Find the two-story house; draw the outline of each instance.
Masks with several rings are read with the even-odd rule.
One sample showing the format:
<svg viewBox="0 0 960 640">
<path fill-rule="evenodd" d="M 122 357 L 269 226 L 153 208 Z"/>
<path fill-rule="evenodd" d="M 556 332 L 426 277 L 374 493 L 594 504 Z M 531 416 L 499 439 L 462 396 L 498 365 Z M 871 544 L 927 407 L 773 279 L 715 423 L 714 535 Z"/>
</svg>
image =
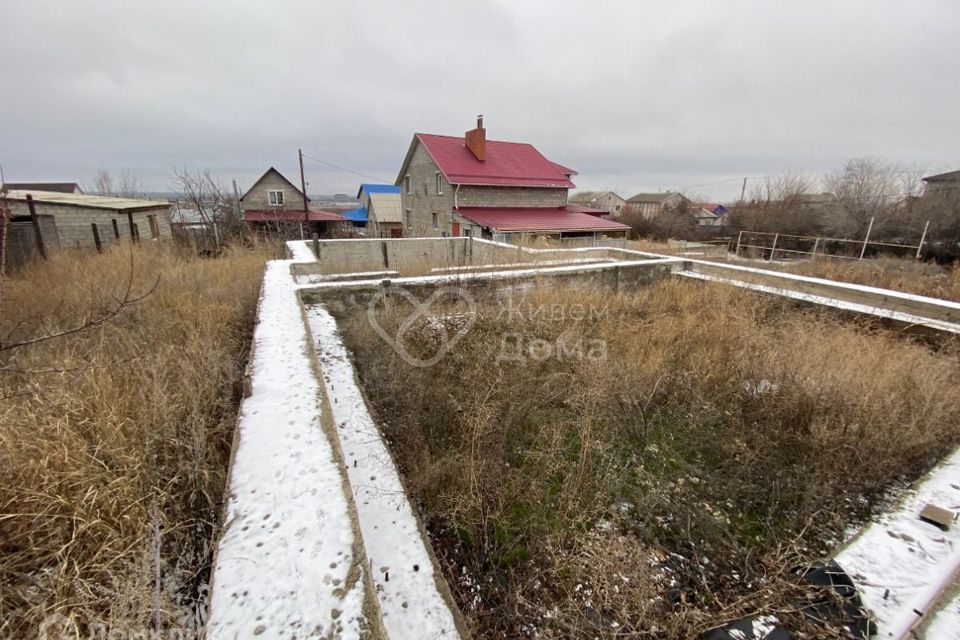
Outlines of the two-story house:
<svg viewBox="0 0 960 640">
<path fill-rule="evenodd" d="M 314 232 L 325 234 L 340 226 L 335 223 L 344 223 L 345 219 L 339 214 L 310 206 L 310 201 L 301 190 L 274 168 L 270 167 L 244 194 L 240 199 L 244 221 L 257 227 L 275 228 L 282 223 L 295 223 L 300 225 L 301 231 L 305 233 Z"/>
<path fill-rule="evenodd" d="M 626 200 L 613 191 L 600 192 L 594 191 L 583 191 L 572 194 L 569 199 L 571 203 L 604 211 L 604 214 L 616 217 L 620 216 L 623 212 L 626 204 Z"/>
<path fill-rule="evenodd" d="M 690 200 L 680 193 L 670 191 L 659 193 L 642 193 L 634 195 L 626 201 L 626 210 L 632 213 L 640 214 L 644 218 L 649 219 L 655 217 L 667 209 L 679 208 L 684 205 L 691 205 Z"/>
<path fill-rule="evenodd" d="M 476 126 L 462 137 L 417 133 L 413 138 L 395 183 L 400 188 L 404 236 L 472 236 L 502 239 L 517 235 L 543 235 L 556 237 L 601 234 L 622 236 L 630 229 L 626 225 L 585 213 L 578 207 L 568 207 L 568 190 L 576 185 L 570 180 L 577 172 L 549 160 L 530 144 L 488 140 L 481 115 Z"/>
</svg>

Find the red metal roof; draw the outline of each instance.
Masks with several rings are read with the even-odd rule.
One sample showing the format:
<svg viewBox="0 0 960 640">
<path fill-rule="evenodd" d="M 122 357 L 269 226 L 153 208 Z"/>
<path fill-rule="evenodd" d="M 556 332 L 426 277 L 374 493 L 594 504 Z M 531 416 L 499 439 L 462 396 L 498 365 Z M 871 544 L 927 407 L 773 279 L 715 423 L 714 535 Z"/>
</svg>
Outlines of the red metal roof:
<svg viewBox="0 0 960 640">
<path fill-rule="evenodd" d="M 293 210 L 248 210 L 244 212 L 244 221 L 249 222 L 273 222 L 277 221 L 292 222 L 297 222 L 304 221 L 304 212 Z M 337 213 L 311 208 L 308 215 L 309 221 L 316 222 L 320 221 L 324 222 L 341 221 L 347 220 Z"/>
<path fill-rule="evenodd" d="M 482 226 L 492 228 L 502 232 L 530 231 L 537 232 L 560 231 L 626 231 L 631 227 L 621 223 L 562 207 L 554 208 L 508 208 L 486 207 L 461 207 L 456 211 L 462 216 Z"/>
<path fill-rule="evenodd" d="M 505 186 L 571 188 L 575 186 L 557 167 L 530 144 L 487 140 L 486 145 L 486 161 L 480 162 L 465 145 L 463 137 L 448 136 L 419 133 L 415 134 L 450 184 Z"/>
<path fill-rule="evenodd" d="M 579 173 L 575 170 L 555 162 L 551 163 L 563 174 L 568 176 L 577 175 Z"/>
</svg>

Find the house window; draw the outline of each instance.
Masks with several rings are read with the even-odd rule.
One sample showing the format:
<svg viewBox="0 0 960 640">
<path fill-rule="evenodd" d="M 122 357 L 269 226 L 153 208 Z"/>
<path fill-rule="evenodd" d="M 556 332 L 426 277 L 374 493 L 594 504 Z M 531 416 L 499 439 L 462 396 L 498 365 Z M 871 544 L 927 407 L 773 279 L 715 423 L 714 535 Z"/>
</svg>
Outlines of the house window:
<svg viewBox="0 0 960 640">
<path fill-rule="evenodd" d="M 149 214 L 147 216 L 152 238 L 157 238 L 160 236 L 159 227 L 157 223 L 156 216 L 155 214 Z"/>
<path fill-rule="evenodd" d="M 443 180 L 441 172 L 437 172 L 435 177 L 436 181 L 436 195 L 442 195 L 443 191 Z"/>
<path fill-rule="evenodd" d="M 435 230 L 439 228 L 439 214 L 437 213 L 432 213 L 432 226 Z"/>
<path fill-rule="evenodd" d="M 270 205 L 275 206 L 282 206 L 284 203 L 284 194 L 282 190 L 268 190 L 268 201 Z"/>
<path fill-rule="evenodd" d="M 406 175 L 404 179 L 405 191 L 409 195 L 412 191 L 411 190 L 411 179 L 409 175 Z"/>
<path fill-rule="evenodd" d="M 412 228 L 412 211 L 409 207 L 405 211 L 405 222 L 408 229 Z"/>
</svg>

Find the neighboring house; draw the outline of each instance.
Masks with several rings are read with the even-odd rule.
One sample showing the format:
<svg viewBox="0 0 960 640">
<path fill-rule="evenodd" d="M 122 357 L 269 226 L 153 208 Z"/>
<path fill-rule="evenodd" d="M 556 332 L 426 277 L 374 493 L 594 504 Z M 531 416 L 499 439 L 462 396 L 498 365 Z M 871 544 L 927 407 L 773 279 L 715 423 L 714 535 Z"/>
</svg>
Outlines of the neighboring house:
<svg viewBox="0 0 960 640">
<path fill-rule="evenodd" d="M 934 196 L 935 195 L 940 196 L 948 194 L 953 198 L 960 198 L 960 170 L 925 177 L 921 180 L 925 183 L 924 193 L 924 197 Z"/>
<path fill-rule="evenodd" d="M 78 183 L 70 182 L 46 182 L 24 183 L 16 183 L 4 182 L 1 188 L 6 191 L 38 191 L 79 194 L 83 194 L 83 190 Z"/>
<path fill-rule="evenodd" d="M 603 192 L 591 191 L 583 191 L 572 194 L 569 198 L 570 203 L 606 211 L 611 216 L 616 217 L 622 214 L 627 201 L 614 192 L 610 191 Z"/>
<path fill-rule="evenodd" d="M 270 167 L 244 194 L 240 199 L 244 221 L 261 230 L 279 230 L 280 226 L 298 225 L 306 233 L 327 234 L 345 222 L 344 217 L 336 213 L 319 209 L 311 206 L 301 190 L 274 168 Z"/>
<path fill-rule="evenodd" d="M 705 203 L 697 205 L 692 212 L 698 226 L 703 227 L 723 227 L 726 223 L 726 216 L 728 209 L 721 204 L 713 203 Z"/>
<path fill-rule="evenodd" d="M 36 213 L 40 216 L 52 216 L 61 248 L 95 248 L 92 224 L 96 224 L 102 245 L 106 246 L 122 238 L 138 237 L 142 241 L 151 240 L 167 240 L 171 238 L 170 215 L 171 204 L 166 202 L 59 192 L 10 190 L 5 195 L 13 221 L 28 220 L 30 213 L 26 197 L 29 193 L 32 197 Z"/>
<path fill-rule="evenodd" d="M 396 186 L 400 187 L 404 236 L 480 236 L 501 239 L 514 234 L 562 236 L 604 234 L 623 235 L 630 229 L 626 225 L 568 208 L 567 191 L 575 186 L 570 178 L 577 172 L 549 160 L 530 144 L 488 140 L 481 116 L 476 127 L 461 137 L 418 133 L 414 136 L 397 177 Z"/>
<path fill-rule="evenodd" d="M 366 214 L 368 233 L 369 237 L 404 237 L 404 232 L 400 188 L 394 185 L 384 184 L 362 183 L 357 195 Z"/>
<path fill-rule="evenodd" d="M 667 209 L 678 207 L 685 203 L 689 205 L 691 201 L 678 192 L 665 192 L 661 193 L 641 193 L 633 196 L 626 201 L 627 210 L 641 215 L 647 219 L 653 218 Z"/>
</svg>

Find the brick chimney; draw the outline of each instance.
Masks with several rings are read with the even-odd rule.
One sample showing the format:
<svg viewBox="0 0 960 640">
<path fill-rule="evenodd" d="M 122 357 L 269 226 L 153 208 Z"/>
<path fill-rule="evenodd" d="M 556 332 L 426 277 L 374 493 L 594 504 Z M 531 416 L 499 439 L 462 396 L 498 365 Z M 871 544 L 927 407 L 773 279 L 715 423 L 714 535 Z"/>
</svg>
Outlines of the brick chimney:
<svg viewBox="0 0 960 640">
<path fill-rule="evenodd" d="M 486 142 L 485 129 L 483 126 L 483 114 L 477 116 L 477 124 L 476 128 L 465 133 L 465 145 L 473 154 L 481 162 L 485 161 L 486 147 Z"/>
</svg>

